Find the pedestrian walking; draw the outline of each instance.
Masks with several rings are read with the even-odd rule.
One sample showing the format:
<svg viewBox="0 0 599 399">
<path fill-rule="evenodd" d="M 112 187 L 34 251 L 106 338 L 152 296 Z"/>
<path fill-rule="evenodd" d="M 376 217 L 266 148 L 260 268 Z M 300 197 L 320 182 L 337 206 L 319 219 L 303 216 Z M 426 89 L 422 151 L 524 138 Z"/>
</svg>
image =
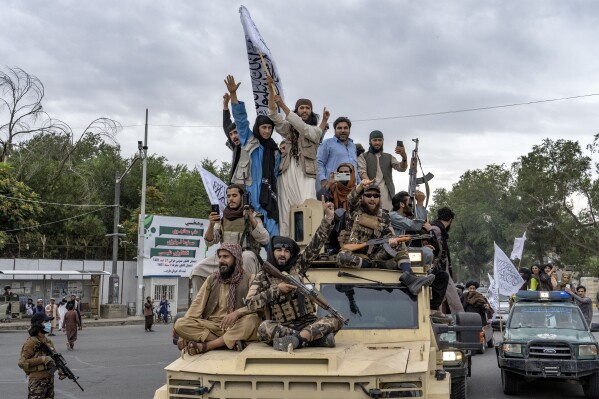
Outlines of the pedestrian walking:
<svg viewBox="0 0 599 399">
<path fill-rule="evenodd" d="M 151 297 L 149 295 L 146 299 L 146 303 L 144 305 L 145 327 L 145 331 L 148 332 L 153 332 L 152 327 L 154 316 L 154 308 Z"/>
<path fill-rule="evenodd" d="M 66 306 L 67 312 L 64 318 L 64 327 L 66 332 L 67 338 L 67 350 L 74 350 L 74 344 L 77 339 L 78 330 L 80 325 L 80 322 L 77 313 L 73 304 L 69 302 Z"/>
<path fill-rule="evenodd" d="M 50 334 L 49 332 L 48 336 L 55 336 L 54 331 L 56 328 L 57 319 L 58 313 L 58 308 L 55 302 L 55 298 L 51 298 L 49 304 L 45 306 L 46 315 L 50 317 L 52 317 L 51 324 L 52 328 Z"/>
</svg>

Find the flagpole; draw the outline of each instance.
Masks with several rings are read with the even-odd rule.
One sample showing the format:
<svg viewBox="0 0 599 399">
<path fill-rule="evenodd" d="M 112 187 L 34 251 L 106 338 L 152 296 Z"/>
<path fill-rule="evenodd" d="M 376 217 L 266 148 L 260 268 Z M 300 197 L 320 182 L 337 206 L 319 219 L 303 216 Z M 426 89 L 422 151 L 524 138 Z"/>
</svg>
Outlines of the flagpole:
<svg viewBox="0 0 599 399">
<path fill-rule="evenodd" d="M 262 64 L 263 67 L 265 71 L 266 75 L 272 79 L 272 76 L 271 76 L 264 59 L 263 56 L 262 52 L 258 49 L 258 51 Z M 276 86 L 273 84 L 271 84 L 270 87 L 271 91 L 276 94 L 279 94 L 277 90 L 276 91 Z"/>
</svg>

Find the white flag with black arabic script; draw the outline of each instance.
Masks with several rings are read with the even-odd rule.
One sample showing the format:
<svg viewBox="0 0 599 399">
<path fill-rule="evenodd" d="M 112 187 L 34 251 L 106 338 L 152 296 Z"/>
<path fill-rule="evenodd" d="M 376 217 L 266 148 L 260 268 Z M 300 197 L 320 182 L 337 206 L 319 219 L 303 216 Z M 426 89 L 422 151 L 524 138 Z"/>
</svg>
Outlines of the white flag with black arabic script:
<svg viewBox="0 0 599 399">
<path fill-rule="evenodd" d="M 499 299 L 496 286 L 495 281 L 492 276 L 488 274 L 489 281 L 488 294 L 488 298 L 487 298 L 490 305 L 493 309 L 495 313 L 497 313 L 499 308 L 498 303 L 499 303 Z"/>
<path fill-rule="evenodd" d="M 252 88 L 257 115 L 268 115 L 268 90 L 266 76 L 266 72 L 262 66 L 261 53 L 269 72 L 275 83 L 278 93 L 284 101 L 284 98 L 280 76 L 274 59 L 269 49 L 253 21 L 247 8 L 241 6 L 239 10 L 245 37 Z"/>
<path fill-rule="evenodd" d="M 505 295 L 509 296 L 517 293 L 524 282 L 518 271 L 507 256 L 495 242 L 494 244 L 494 275 L 495 283 L 499 289 L 499 293 Z"/>
<path fill-rule="evenodd" d="M 227 185 L 221 180 L 217 177 L 205 169 L 199 166 L 199 171 L 206 191 L 212 205 L 213 204 L 219 204 L 220 212 L 222 218 L 223 209 L 227 206 L 227 202 L 226 193 Z"/>
<path fill-rule="evenodd" d="M 510 259 L 514 260 L 515 259 L 522 259 L 523 249 L 524 249 L 524 245 L 526 238 L 526 233 L 525 231 L 522 237 L 516 237 L 514 240 L 514 244 L 513 249 L 510 256 Z"/>
</svg>

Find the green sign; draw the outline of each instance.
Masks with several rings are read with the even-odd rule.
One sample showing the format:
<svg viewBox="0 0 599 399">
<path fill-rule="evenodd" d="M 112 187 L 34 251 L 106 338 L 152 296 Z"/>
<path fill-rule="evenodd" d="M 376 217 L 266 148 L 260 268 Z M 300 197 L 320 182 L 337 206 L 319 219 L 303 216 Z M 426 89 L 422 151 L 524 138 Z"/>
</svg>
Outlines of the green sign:
<svg viewBox="0 0 599 399">
<path fill-rule="evenodd" d="M 195 258 L 196 254 L 196 250 L 180 249 L 169 249 L 151 248 L 150 253 L 150 257 L 160 257 L 183 258 Z"/>
<path fill-rule="evenodd" d="M 204 229 L 193 228 L 181 227 L 177 227 L 159 226 L 159 236 L 166 235 L 173 235 L 178 236 L 185 235 L 183 236 L 203 237 Z"/>
<path fill-rule="evenodd" d="M 200 239 L 180 238 L 173 238 L 155 237 L 155 247 L 161 246 L 165 246 L 186 247 L 199 248 L 200 244 Z"/>
</svg>

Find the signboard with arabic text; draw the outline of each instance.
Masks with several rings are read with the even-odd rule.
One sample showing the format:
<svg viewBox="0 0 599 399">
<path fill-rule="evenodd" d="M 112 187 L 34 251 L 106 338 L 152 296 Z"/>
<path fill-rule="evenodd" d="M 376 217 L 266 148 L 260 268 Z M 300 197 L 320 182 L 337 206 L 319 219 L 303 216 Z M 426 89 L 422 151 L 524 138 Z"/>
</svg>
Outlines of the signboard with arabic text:
<svg viewBox="0 0 599 399">
<path fill-rule="evenodd" d="M 147 215 L 145 221 L 144 270 L 144 276 L 175 276 L 188 277 L 193 266 L 200 260 L 204 258 L 205 246 L 203 235 L 208 226 L 208 220 L 189 218 L 154 215 Z"/>
</svg>

